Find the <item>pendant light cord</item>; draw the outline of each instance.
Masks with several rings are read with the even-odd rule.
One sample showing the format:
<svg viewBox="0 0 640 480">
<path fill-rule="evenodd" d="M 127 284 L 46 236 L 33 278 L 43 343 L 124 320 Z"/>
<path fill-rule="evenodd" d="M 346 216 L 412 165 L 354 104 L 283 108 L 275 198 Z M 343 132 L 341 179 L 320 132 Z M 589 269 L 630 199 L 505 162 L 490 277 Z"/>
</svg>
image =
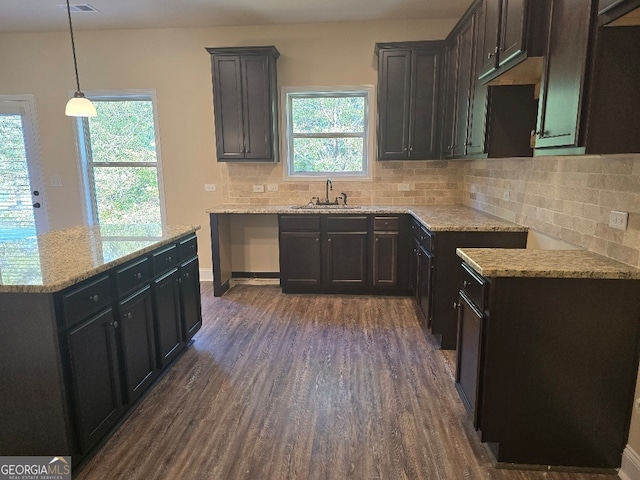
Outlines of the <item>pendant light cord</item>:
<svg viewBox="0 0 640 480">
<path fill-rule="evenodd" d="M 68 15 L 69 26 L 71 39 L 73 56 L 75 73 L 77 88 L 77 92 L 80 92 L 79 78 L 78 73 L 76 54 L 74 38 L 72 25 L 70 9 L 69 0 L 66 0 Z"/>
</svg>

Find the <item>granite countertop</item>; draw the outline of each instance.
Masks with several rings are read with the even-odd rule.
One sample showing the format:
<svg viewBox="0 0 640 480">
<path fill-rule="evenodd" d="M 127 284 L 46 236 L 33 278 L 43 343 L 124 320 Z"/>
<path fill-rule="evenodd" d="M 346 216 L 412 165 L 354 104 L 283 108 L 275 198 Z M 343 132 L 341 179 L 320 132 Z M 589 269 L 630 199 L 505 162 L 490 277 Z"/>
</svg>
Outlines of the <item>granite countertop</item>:
<svg viewBox="0 0 640 480">
<path fill-rule="evenodd" d="M 640 279 L 640 269 L 585 250 L 546 250 L 522 249 L 469 248 L 458 248 L 455 253 L 478 273 L 486 277 L 536 277 L 559 278 L 626 279 Z"/>
<path fill-rule="evenodd" d="M 289 205 L 274 205 L 266 206 L 244 205 L 226 205 L 208 209 L 207 213 L 224 214 L 307 214 L 311 213 L 324 214 L 410 214 L 431 231 L 495 231 L 526 232 L 528 228 L 462 205 L 428 206 L 381 206 L 365 205 L 352 208 L 335 207 L 331 208 L 293 208 Z"/>
<path fill-rule="evenodd" d="M 143 254 L 174 241 L 183 236 L 198 230 L 201 226 L 149 225 L 107 225 L 105 226 L 79 226 L 13 241 L 0 242 L 0 293 L 49 293 L 56 292 Z"/>
</svg>

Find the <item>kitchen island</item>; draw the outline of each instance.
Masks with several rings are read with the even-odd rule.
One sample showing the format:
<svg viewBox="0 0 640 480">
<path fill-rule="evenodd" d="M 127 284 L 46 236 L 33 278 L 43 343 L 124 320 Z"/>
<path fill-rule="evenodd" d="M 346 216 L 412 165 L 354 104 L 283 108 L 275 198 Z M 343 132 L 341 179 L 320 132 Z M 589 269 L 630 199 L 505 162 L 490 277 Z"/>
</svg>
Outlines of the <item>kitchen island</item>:
<svg viewBox="0 0 640 480">
<path fill-rule="evenodd" d="M 0 244 L 0 323 L 4 330 L 0 344 L 0 405 L 0 455 L 71 455 L 76 465 L 95 448 L 181 353 L 201 324 L 197 247 L 195 232 L 200 226 L 113 226 L 76 227 Z"/>
<path fill-rule="evenodd" d="M 460 260 L 460 291 L 457 306 L 459 315 L 456 373 L 456 386 L 482 441 L 487 443 L 499 464 L 515 464 L 614 469 L 619 467 L 628 436 L 640 350 L 640 270 L 585 250 L 531 250 L 458 248 Z"/>
</svg>

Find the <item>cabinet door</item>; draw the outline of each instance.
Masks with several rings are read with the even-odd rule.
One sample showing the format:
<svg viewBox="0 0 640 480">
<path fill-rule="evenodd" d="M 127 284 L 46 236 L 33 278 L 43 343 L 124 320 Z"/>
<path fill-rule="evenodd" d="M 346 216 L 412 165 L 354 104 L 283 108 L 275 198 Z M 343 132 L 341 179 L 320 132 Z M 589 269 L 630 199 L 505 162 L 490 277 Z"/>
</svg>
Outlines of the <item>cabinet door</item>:
<svg viewBox="0 0 640 480">
<path fill-rule="evenodd" d="M 373 287 L 395 287 L 398 283 L 398 254 L 399 232 L 374 232 L 373 261 Z"/>
<path fill-rule="evenodd" d="M 81 325 L 66 336 L 70 361 L 72 390 L 75 407 L 73 411 L 82 453 L 89 451 L 104 435 L 122 414 L 122 404 L 115 328 L 117 328 L 113 310 L 109 308 Z"/>
<path fill-rule="evenodd" d="M 498 55 L 498 67 L 502 66 L 525 49 L 526 37 L 526 24 L 527 0 L 502 0 L 499 50 Z"/>
<path fill-rule="evenodd" d="M 326 261 L 327 285 L 334 286 L 364 286 L 366 283 L 366 264 L 367 232 L 347 232 L 343 233 L 333 232 L 327 234 Z"/>
<path fill-rule="evenodd" d="M 199 275 L 199 262 L 197 256 L 187 262 L 182 264 L 180 270 L 180 283 L 181 313 L 183 329 L 183 337 L 185 341 L 189 341 L 202 326 L 201 301 Z"/>
<path fill-rule="evenodd" d="M 456 110 L 457 108 L 454 146 L 453 151 L 453 156 L 462 156 L 466 155 L 470 107 L 471 89 L 471 81 L 473 54 L 473 26 L 472 22 L 468 22 L 457 38 L 458 47 L 457 88 L 456 86 L 457 95 Z"/>
<path fill-rule="evenodd" d="M 120 330 L 123 355 L 125 380 L 127 400 L 130 404 L 149 386 L 156 376 L 157 370 L 156 365 L 151 288 L 147 286 L 119 303 L 120 318 Z"/>
<path fill-rule="evenodd" d="M 411 72 L 412 76 L 411 87 L 411 94 L 409 142 L 408 158 L 412 159 L 421 160 L 438 158 L 438 148 L 439 100 L 439 93 L 441 53 L 440 49 L 426 50 L 413 50 Z"/>
<path fill-rule="evenodd" d="M 409 275 L 409 290 L 416 300 L 417 303 L 419 303 L 418 291 L 418 273 L 419 251 L 420 243 L 418 238 L 412 236 L 410 243 L 410 252 Z"/>
<path fill-rule="evenodd" d="M 419 271 L 418 276 L 419 282 L 418 286 L 419 290 L 419 307 L 423 315 L 425 328 L 430 328 L 431 324 L 432 303 L 433 263 L 433 259 L 432 254 L 428 252 L 423 246 L 419 246 L 419 258 L 418 265 Z"/>
<path fill-rule="evenodd" d="M 481 313 L 476 310 L 466 296 L 460 295 L 458 305 L 458 331 L 456 371 L 456 386 L 467 409 L 472 414 L 474 427 L 479 429 L 479 413 L 478 404 L 480 383 L 479 376 L 483 320 Z"/>
<path fill-rule="evenodd" d="M 446 158 L 452 156 L 455 145 L 456 131 L 457 90 L 458 60 L 458 42 L 456 41 L 446 49 L 446 70 L 445 79 L 444 108 L 442 138 L 442 155 Z"/>
<path fill-rule="evenodd" d="M 180 313 L 179 274 L 177 268 L 154 281 L 153 290 L 155 321 L 156 348 L 159 366 L 163 368 L 173 360 L 180 351 L 184 344 L 182 340 L 182 327 Z"/>
<path fill-rule="evenodd" d="M 488 86 L 481 84 L 477 79 L 478 73 L 482 66 L 483 60 L 482 56 L 483 52 L 484 26 L 484 10 L 481 8 L 477 8 L 473 19 L 474 31 L 474 49 L 473 71 L 471 80 L 472 88 L 472 93 L 468 131 L 468 138 L 467 155 L 477 155 L 486 153 L 486 135 L 487 113 Z"/>
<path fill-rule="evenodd" d="M 592 10 L 579 0 L 551 0 L 551 15 L 547 48 L 544 63 L 540 93 L 536 148 L 557 147 L 579 147 L 580 120 L 582 107 L 588 43 Z"/>
<path fill-rule="evenodd" d="M 281 232 L 280 237 L 280 274 L 281 286 L 319 286 L 321 282 L 320 247 L 320 231 L 316 232 Z"/>
<path fill-rule="evenodd" d="M 478 78 L 482 78 L 493 72 L 498 66 L 498 48 L 500 22 L 501 0 L 484 0 L 484 30 L 482 50 L 482 61 L 480 70 L 478 73 Z"/>
<path fill-rule="evenodd" d="M 378 159 L 383 160 L 398 160 L 407 158 L 408 150 L 409 114 L 411 90 L 411 51 L 407 49 L 382 49 L 379 54 L 378 64 L 379 76 L 378 107 L 379 114 L 378 135 Z"/>
<path fill-rule="evenodd" d="M 233 55 L 213 56 L 214 103 L 216 130 L 216 142 L 217 156 L 219 160 L 238 160 L 244 158 L 244 147 L 243 104 L 241 65 L 240 56 Z"/>
<path fill-rule="evenodd" d="M 265 159 L 272 159 L 272 125 L 269 62 L 269 57 L 262 55 L 249 55 L 241 57 L 243 94 L 244 142 L 242 151 L 246 160 Z"/>
</svg>

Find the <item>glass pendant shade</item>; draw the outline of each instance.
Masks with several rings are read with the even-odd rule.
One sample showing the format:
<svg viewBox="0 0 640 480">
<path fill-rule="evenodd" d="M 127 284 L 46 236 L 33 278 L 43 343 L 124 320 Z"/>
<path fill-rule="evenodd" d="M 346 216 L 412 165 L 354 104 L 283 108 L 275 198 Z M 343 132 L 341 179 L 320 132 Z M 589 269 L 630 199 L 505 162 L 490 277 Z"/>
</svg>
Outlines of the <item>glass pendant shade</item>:
<svg viewBox="0 0 640 480">
<path fill-rule="evenodd" d="M 67 102 L 65 111 L 65 115 L 75 117 L 96 117 L 97 113 L 94 105 L 86 98 L 82 92 L 76 92 L 73 98 L 72 98 Z"/>
</svg>

